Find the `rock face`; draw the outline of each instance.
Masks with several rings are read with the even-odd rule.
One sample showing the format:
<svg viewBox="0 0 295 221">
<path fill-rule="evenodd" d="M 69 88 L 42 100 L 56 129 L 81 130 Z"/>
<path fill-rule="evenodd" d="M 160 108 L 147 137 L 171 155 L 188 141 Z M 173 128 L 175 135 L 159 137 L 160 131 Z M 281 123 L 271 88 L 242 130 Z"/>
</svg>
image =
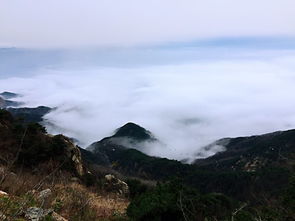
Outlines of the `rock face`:
<svg viewBox="0 0 295 221">
<path fill-rule="evenodd" d="M 113 175 L 109 174 L 105 176 L 105 179 L 106 181 L 104 186 L 107 191 L 114 192 L 120 195 L 124 196 L 128 196 L 129 192 L 129 188 L 127 184 L 119 179 L 118 179 Z"/>
<path fill-rule="evenodd" d="M 70 158 L 75 167 L 77 174 L 82 177 L 85 173 L 85 169 L 83 165 L 80 149 L 74 144 L 71 142 L 69 138 L 63 137 L 64 141 L 67 145 L 66 151 L 66 155 Z"/>
</svg>

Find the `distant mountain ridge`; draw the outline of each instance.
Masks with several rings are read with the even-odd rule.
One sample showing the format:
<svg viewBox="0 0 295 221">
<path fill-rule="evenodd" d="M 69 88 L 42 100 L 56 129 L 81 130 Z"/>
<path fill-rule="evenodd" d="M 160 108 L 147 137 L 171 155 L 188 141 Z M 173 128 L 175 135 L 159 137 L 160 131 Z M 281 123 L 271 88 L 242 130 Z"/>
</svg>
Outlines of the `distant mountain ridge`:
<svg viewBox="0 0 295 221">
<path fill-rule="evenodd" d="M 26 122 L 32 122 L 41 123 L 43 120 L 43 116 L 44 116 L 50 112 L 53 109 L 45 106 L 39 106 L 35 108 L 29 108 L 25 107 L 21 108 L 7 108 L 8 111 L 14 116 L 22 119 Z"/>
<path fill-rule="evenodd" d="M 116 151 L 123 151 L 129 149 L 141 149 L 140 146 L 150 142 L 156 142 L 157 140 L 151 132 L 136 124 L 131 122 L 130 122 L 115 130 L 115 134 L 109 137 L 104 138 L 101 140 L 92 144 L 85 149 L 92 152 L 98 157 L 100 162 L 106 165 L 110 165 L 111 163 L 110 155 L 108 154 L 109 150 Z"/>
<path fill-rule="evenodd" d="M 52 108 L 44 106 L 40 106 L 32 108 L 26 107 L 20 107 L 20 106 L 25 104 L 23 103 L 11 100 L 9 99 L 13 99 L 22 96 L 19 94 L 5 91 L 7 92 L 4 92 L 0 93 L 0 108 L 1 108 L 5 109 L 11 113 L 14 117 L 22 119 L 23 121 L 27 123 L 31 122 L 40 123 L 43 121 L 43 117 L 52 110 Z"/>
<path fill-rule="evenodd" d="M 5 92 L 0 93 L 0 96 L 5 99 L 10 99 L 15 98 L 21 96 L 18 94 L 14 93 L 5 91 Z"/>
<path fill-rule="evenodd" d="M 10 92 L 2 92 L 0 95 L 0 108 L 15 107 L 17 107 L 23 104 L 23 103 L 11 100 L 10 99 L 16 98 L 20 96 L 21 95 Z"/>
<path fill-rule="evenodd" d="M 134 123 L 130 122 L 128 122 L 128 123 L 121 127 L 117 129 L 115 134 L 111 137 L 126 137 L 134 140 L 139 141 L 156 140 L 155 139 L 151 132 L 140 126 Z"/>
<path fill-rule="evenodd" d="M 246 137 L 228 138 L 220 139 L 211 145 L 219 145 L 224 146 L 225 150 L 205 159 L 198 159 L 193 164 L 206 168 L 217 170 L 243 170 L 249 172 L 259 170 L 259 169 L 273 166 L 294 167 L 295 165 L 295 130 L 290 130 L 286 131 L 279 131 L 262 135 Z M 204 148 L 210 148 L 210 146 Z"/>
</svg>

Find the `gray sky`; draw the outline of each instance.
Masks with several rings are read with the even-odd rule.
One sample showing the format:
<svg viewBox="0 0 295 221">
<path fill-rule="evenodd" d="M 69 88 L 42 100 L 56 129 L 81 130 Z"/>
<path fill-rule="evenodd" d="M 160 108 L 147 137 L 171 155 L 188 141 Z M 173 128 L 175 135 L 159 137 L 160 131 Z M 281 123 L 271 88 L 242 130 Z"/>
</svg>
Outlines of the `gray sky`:
<svg viewBox="0 0 295 221">
<path fill-rule="evenodd" d="M 23 47 L 36 48 L 101 46 L 125 46 L 147 44 L 153 44 L 165 42 L 188 41 L 199 39 L 226 37 L 257 36 L 295 36 L 295 0 L 249 0 L 245 1 L 239 0 L 156 0 L 126 0 L 122 1 L 108 0 L 49 0 L 45 1 L 35 0 L 20 1 L 16 0 L 0 0 L 0 47 Z"/>
</svg>

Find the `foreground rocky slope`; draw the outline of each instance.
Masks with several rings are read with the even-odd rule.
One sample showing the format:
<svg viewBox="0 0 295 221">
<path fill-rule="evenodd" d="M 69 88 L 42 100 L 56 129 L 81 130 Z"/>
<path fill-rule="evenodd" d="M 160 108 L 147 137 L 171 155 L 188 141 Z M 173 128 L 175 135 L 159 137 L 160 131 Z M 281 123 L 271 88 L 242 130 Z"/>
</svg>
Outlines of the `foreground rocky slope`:
<svg viewBox="0 0 295 221">
<path fill-rule="evenodd" d="M 119 218 L 124 216 L 128 201 L 125 197 L 128 193 L 128 185 L 122 181 L 110 175 L 112 179 L 103 178 L 103 174 L 99 177 L 95 171 L 90 172 L 87 166 L 82 159 L 80 149 L 68 138 L 62 135 L 58 135 L 54 136 L 47 134 L 45 128 L 38 124 L 20 121 L 16 119 L 6 110 L 0 110 L 0 218 L 6 220 L 97 220 L 101 219 L 114 220 L 113 214 L 116 212 Z M 43 200 L 39 196 L 45 192 L 49 192 Z"/>
</svg>

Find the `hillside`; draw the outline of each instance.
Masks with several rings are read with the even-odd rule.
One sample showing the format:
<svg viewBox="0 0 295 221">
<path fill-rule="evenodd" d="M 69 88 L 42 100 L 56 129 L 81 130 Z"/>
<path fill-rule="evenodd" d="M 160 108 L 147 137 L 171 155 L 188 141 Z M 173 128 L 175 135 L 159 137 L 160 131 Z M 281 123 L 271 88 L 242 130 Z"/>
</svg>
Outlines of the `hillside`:
<svg viewBox="0 0 295 221">
<path fill-rule="evenodd" d="M 99 176 L 95 171 L 91 172 L 87 165 L 83 160 L 81 156 L 80 148 L 73 144 L 70 139 L 62 135 L 58 135 L 54 136 L 47 134 L 45 128 L 38 124 L 33 122 L 25 122 L 15 119 L 7 110 L 0 110 L 0 207 L 0 218 L 6 217 L 6 220 L 66 220 L 59 215 L 72 220 L 96 220 L 96 217 L 105 218 L 109 220 L 116 220 L 112 213 L 116 212 L 119 217 L 124 213 L 129 201 L 123 195 L 118 197 L 116 191 L 120 190 L 121 186 L 114 187 L 105 179 L 103 173 Z M 32 219 L 38 215 L 39 219 Z"/>
<path fill-rule="evenodd" d="M 114 169 L 127 176 L 139 177 L 146 180 L 155 180 L 168 181 L 176 178 L 180 178 L 182 183 L 196 189 L 203 194 L 209 194 L 213 192 L 222 193 L 232 198 L 241 202 L 248 202 L 250 207 L 255 205 L 259 207 L 263 207 L 268 204 L 267 199 L 280 204 L 280 199 L 289 185 L 290 179 L 295 173 L 294 159 L 295 147 L 295 132 L 293 130 L 251 137 L 229 138 L 222 139 L 204 148 L 210 148 L 215 145 L 222 145 L 226 148 L 224 152 L 218 153 L 213 156 L 206 159 L 197 160 L 191 165 L 182 163 L 178 161 L 149 156 L 135 149 L 123 142 L 112 142 L 113 137 L 117 137 L 116 135 L 101 140 L 92 144 L 89 148 L 93 153 L 102 162 Z M 125 134 L 130 134 L 127 130 Z"/>
<path fill-rule="evenodd" d="M 247 137 L 227 138 L 219 140 L 204 148 L 209 148 L 214 145 L 222 145 L 227 149 L 208 158 L 196 160 L 194 164 L 205 168 L 217 170 L 226 170 L 241 171 L 254 172 L 265 168 L 278 167 L 287 168 L 285 169 L 293 170 L 295 165 L 295 130 L 290 130 L 286 131 L 282 131 L 256 136 Z"/>
</svg>

